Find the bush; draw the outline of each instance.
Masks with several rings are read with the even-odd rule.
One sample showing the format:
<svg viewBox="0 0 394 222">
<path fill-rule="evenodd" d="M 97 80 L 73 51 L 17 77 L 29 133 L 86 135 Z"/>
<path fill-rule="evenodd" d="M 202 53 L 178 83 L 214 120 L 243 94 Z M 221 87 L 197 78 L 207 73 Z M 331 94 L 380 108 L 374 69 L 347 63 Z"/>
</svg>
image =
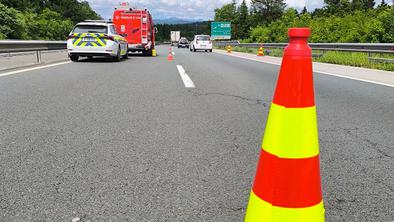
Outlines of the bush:
<svg viewBox="0 0 394 222">
<path fill-rule="evenodd" d="M 12 8 L 10 8 L 0 3 L 0 25 L 1 23 L 0 30 L 0 38 L 4 39 L 7 38 L 17 38 L 22 35 L 23 35 L 24 29 L 23 23 L 19 20 L 20 16 L 20 12 Z"/>
</svg>

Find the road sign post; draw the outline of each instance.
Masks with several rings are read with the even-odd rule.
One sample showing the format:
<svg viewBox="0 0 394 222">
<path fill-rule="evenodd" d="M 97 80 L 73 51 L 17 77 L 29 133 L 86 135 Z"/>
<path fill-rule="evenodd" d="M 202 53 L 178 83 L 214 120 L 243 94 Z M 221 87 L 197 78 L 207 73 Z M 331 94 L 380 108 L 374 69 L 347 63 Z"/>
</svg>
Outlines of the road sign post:
<svg viewBox="0 0 394 222">
<path fill-rule="evenodd" d="M 211 38 L 214 40 L 230 40 L 231 38 L 231 22 L 212 22 L 211 27 Z"/>
</svg>

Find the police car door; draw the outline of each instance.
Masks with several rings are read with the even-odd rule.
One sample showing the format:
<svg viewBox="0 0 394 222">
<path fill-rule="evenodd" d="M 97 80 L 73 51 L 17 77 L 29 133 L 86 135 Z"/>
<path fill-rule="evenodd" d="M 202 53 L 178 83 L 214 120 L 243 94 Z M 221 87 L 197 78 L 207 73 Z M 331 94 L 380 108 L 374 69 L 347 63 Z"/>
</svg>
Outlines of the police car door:
<svg viewBox="0 0 394 222">
<path fill-rule="evenodd" d="M 111 35 L 112 35 L 114 36 L 114 40 L 120 44 L 121 50 L 121 55 L 125 55 L 126 54 L 128 50 L 127 47 L 128 49 L 128 44 L 126 39 L 117 33 L 116 29 L 114 25 L 110 25 L 110 29 Z"/>
</svg>

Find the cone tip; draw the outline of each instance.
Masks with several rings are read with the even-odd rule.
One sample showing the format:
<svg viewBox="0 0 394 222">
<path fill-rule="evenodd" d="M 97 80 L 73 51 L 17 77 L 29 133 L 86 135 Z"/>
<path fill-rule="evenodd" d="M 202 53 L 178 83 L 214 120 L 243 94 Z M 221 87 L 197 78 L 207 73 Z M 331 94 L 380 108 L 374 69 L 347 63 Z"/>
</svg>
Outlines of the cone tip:
<svg viewBox="0 0 394 222">
<path fill-rule="evenodd" d="M 306 38 L 310 37 L 311 33 L 311 32 L 310 28 L 304 27 L 306 28 L 291 28 L 288 30 L 288 34 L 290 38 L 304 38 L 302 37 Z"/>
</svg>

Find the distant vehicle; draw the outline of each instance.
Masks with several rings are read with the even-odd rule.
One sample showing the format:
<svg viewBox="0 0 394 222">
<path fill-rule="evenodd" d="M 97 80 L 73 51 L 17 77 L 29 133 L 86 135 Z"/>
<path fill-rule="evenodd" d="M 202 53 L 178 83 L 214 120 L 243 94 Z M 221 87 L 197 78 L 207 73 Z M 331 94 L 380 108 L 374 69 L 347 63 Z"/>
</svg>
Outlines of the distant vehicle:
<svg viewBox="0 0 394 222">
<path fill-rule="evenodd" d="M 198 50 L 203 50 L 207 52 L 211 52 L 213 51 L 213 47 L 212 42 L 210 36 L 206 35 L 196 35 L 195 34 L 194 39 L 190 44 L 190 51 L 194 51 L 195 52 Z"/>
<path fill-rule="evenodd" d="M 188 48 L 189 46 L 189 40 L 188 42 L 187 38 L 183 37 L 179 40 L 178 47 L 179 48 Z"/>
<path fill-rule="evenodd" d="M 178 44 L 181 37 L 181 32 L 179 31 L 171 31 L 171 45 L 173 46 Z"/>
<path fill-rule="evenodd" d="M 126 39 L 118 34 L 115 27 L 112 23 L 104 21 L 85 21 L 87 22 L 78 23 L 71 32 L 67 40 L 67 47 L 69 58 L 73 61 L 78 61 L 80 57 L 84 57 L 103 56 L 111 58 L 115 61 L 120 61 L 122 57 L 124 58 L 128 58 L 128 45 Z"/>
<path fill-rule="evenodd" d="M 152 56 L 152 50 L 155 49 L 155 36 L 156 30 L 152 17 L 151 13 L 146 9 L 135 9 L 131 7 L 128 3 L 121 3 L 120 7 L 115 9 L 113 16 L 113 22 L 120 34 L 125 37 L 128 43 L 128 50 L 132 52 L 141 52 L 145 55 Z"/>
</svg>

